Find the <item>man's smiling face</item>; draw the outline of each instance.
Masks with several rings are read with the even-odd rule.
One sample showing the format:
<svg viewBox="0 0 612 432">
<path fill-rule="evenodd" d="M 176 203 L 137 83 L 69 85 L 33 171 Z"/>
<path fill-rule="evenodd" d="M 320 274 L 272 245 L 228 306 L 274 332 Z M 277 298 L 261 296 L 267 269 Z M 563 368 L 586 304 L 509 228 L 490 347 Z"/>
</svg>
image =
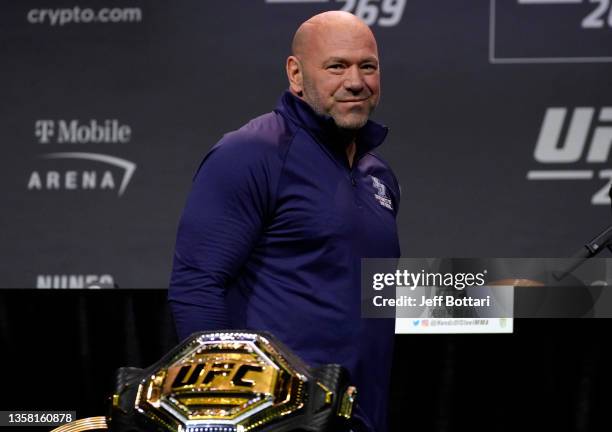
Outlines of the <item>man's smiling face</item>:
<svg viewBox="0 0 612 432">
<path fill-rule="evenodd" d="M 350 130 L 356 130 L 364 126 L 373 110 L 377 106 L 380 94 L 380 76 L 377 46 L 373 35 L 369 28 L 355 17 L 350 16 L 334 14 L 328 17 L 320 17 L 312 22 L 306 22 L 302 32 L 294 46 L 295 55 L 288 59 L 288 73 L 292 57 L 299 71 L 292 83 L 291 89 L 308 103 L 317 113 L 331 116 L 339 128 Z"/>
</svg>

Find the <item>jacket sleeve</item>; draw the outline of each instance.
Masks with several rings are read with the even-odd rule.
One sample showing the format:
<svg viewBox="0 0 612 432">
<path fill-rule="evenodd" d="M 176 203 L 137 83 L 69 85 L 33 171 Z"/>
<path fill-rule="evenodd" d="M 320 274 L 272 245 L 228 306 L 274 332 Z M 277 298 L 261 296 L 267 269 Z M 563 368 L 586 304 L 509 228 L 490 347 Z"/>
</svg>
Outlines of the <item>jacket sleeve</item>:
<svg viewBox="0 0 612 432">
<path fill-rule="evenodd" d="M 237 275 L 262 233 L 272 200 L 270 178 L 270 159 L 260 145 L 234 133 L 225 137 L 206 156 L 194 178 L 192 188 L 179 224 L 168 297 L 179 337 L 182 339 L 197 331 L 231 328 L 225 301 L 225 289 L 229 281 Z"/>
</svg>

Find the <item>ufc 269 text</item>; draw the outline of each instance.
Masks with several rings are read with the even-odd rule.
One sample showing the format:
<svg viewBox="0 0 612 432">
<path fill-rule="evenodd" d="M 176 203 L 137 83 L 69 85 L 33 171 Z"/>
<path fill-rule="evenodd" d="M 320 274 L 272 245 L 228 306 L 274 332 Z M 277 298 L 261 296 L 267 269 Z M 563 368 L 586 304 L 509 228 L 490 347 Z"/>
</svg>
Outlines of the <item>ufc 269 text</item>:
<svg viewBox="0 0 612 432">
<path fill-rule="evenodd" d="M 581 24 L 581 28 L 590 29 L 612 28 L 612 4 L 610 0 L 590 0 L 590 3 L 594 3 L 598 5 L 584 18 Z"/>
<path fill-rule="evenodd" d="M 376 24 L 382 27 L 391 27 L 395 26 L 401 21 L 406 4 L 406 0 L 338 0 L 345 5 L 340 10 L 351 12 L 361 19 L 367 24 L 371 26 Z"/>
</svg>

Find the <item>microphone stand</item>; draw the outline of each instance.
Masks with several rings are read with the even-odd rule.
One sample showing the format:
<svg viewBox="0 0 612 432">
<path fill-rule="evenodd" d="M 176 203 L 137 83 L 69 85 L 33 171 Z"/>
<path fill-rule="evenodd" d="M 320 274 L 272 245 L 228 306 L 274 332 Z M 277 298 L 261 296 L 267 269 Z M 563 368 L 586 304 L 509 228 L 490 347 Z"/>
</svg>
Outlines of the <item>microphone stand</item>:
<svg viewBox="0 0 612 432">
<path fill-rule="evenodd" d="M 574 254 L 571 258 L 575 260 L 565 269 L 561 272 L 554 272 L 553 274 L 556 280 L 560 281 L 571 273 L 585 261 L 597 255 L 607 247 L 612 253 L 612 225 L 611 225 L 586 244 Z M 612 208 L 612 184 L 608 194 L 611 200 L 611 210 Z"/>
</svg>

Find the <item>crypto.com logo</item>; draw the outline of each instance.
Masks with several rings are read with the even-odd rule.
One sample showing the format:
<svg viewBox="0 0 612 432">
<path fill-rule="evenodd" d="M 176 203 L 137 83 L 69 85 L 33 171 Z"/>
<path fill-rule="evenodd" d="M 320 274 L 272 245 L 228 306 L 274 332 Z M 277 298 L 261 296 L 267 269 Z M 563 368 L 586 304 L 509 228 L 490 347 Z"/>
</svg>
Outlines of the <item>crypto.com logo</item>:
<svg viewBox="0 0 612 432">
<path fill-rule="evenodd" d="M 104 8 L 98 9 L 82 8 L 76 6 L 69 8 L 38 8 L 29 10 L 26 15 L 27 21 L 31 24 L 48 24 L 52 26 L 62 26 L 68 24 L 112 23 L 138 23 L 142 21 L 142 12 L 141 8 L 130 7 L 128 8 Z"/>
<path fill-rule="evenodd" d="M 577 107 L 572 110 L 561 107 L 551 107 L 546 111 L 534 153 L 535 160 L 546 168 L 564 165 L 564 169 L 550 169 L 532 170 L 527 173 L 527 180 L 565 181 L 570 180 L 591 180 L 597 178 L 604 181 L 602 187 L 595 192 L 591 199 L 591 205 L 609 205 L 608 189 L 612 183 L 612 169 L 602 169 L 597 173 L 597 167 L 609 161 L 612 144 L 612 107 L 603 107 L 599 109 L 592 107 Z M 576 169 L 578 163 L 589 168 L 594 169 Z M 571 117 L 567 116 L 571 110 Z"/>
<path fill-rule="evenodd" d="M 340 10 L 346 11 L 352 13 L 363 20 L 368 26 L 377 25 L 383 27 L 392 27 L 398 25 L 402 18 L 406 4 L 406 0 L 264 0 L 269 4 L 298 4 L 315 3 L 319 4 L 326 3 L 330 3 L 333 5 L 343 5 Z"/>
</svg>

